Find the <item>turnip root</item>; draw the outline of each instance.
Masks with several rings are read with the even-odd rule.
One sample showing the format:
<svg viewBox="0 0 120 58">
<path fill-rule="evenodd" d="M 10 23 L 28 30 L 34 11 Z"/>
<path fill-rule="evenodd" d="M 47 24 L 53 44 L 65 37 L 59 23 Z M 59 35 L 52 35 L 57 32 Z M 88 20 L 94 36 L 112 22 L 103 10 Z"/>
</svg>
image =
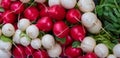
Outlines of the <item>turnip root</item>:
<svg viewBox="0 0 120 58">
<path fill-rule="evenodd" d="M 48 3 L 50 7 L 54 5 L 60 5 L 60 0 L 48 0 Z"/>
<path fill-rule="evenodd" d="M 95 39 L 89 36 L 87 37 L 85 37 L 81 44 L 81 49 L 85 52 L 92 52 L 96 45 L 96 41 L 94 40 Z"/>
<path fill-rule="evenodd" d="M 12 37 L 10 36 L 14 35 L 15 31 L 15 29 L 13 25 L 9 23 L 8 23 L 4 25 L 3 24 L 2 31 L 3 35 L 7 36 L 8 37 Z"/>
<path fill-rule="evenodd" d="M 30 24 L 30 23 L 29 19 L 24 18 L 20 19 L 20 20 L 17 25 L 18 27 L 18 29 L 22 30 L 20 31 L 25 31 L 26 29 Z"/>
<path fill-rule="evenodd" d="M 37 39 L 33 39 L 31 42 L 31 46 L 35 49 L 37 49 L 41 48 L 41 46 L 42 44 L 40 39 L 39 38 L 35 38 Z"/>
<path fill-rule="evenodd" d="M 26 46 L 28 46 L 29 45 L 31 41 L 30 38 L 26 37 L 21 37 L 20 40 L 21 45 Z"/>
<path fill-rule="evenodd" d="M 0 40 L 0 49 L 7 50 L 5 51 L 10 51 L 12 47 L 12 43 L 11 42 L 7 42 Z"/>
<path fill-rule="evenodd" d="M 108 58 L 117 58 L 115 55 L 111 54 L 106 57 Z"/>
<path fill-rule="evenodd" d="M 71 9 L 74 8 L 77 2 L 77 0 L 60 0 L 62 6 L 67 9 Z"/>
<path fill-rule="evenodd" d="M 53 36 L 49 34 L 47 34 L 43 36 L 42 39 L 42 44 L 44 48 L 48 49 L 52 48 L 55 44 L 55 41 Z"/>
<path fill-rule="evenodd" d="M 113 52 L 116 57 L 120 57 L 120 44 L 118 44 L 114 46 L 113 51 Z"/>
<path fill-rule="evenodd" d="M 104 58 L 108 56 L 109 51 L 106 45 L 101 43 L 102 44 L 98 44 L 95 48 L 94 51 L 96 55 L 100 58 Z"/>
<path fill-rule="evenodd" d="M 31 0 L 19 0 L 23 3 L 27 3 Z"/>
<path fill-rule="evenodd" d="M 18 44 L 20 43 L 20 35 L 22 31 L 18 29 L 17 29 L 13 37 L 13 41 Z"/>
<path fill-rule="evenodd" d="M 7 51 L 0 49 L 0 58 L 11 58 L 11 53 L 8 51 Z"/>
<path fill-rule="evenodd" d="M 37 36 L 39 35 L 39 30 L 35 25 L 30 25 L 26 30 L 26 34 L 31 38 L 33 39 L 38 37 Z"/>
<path fill-rule="evenodd" d="M 94 10 L 95 9 L 95 5 L 93 0 L 79 0 L 77 4 L 79 9 L 83 12 L 90 12 Z"/>
<path fill-rule="evenodd" d="M 39 3 L 43 3 L 47 1 L 45 0 L 34 0 Z"/>
<path fill-rule="evenodd" d="M 62 49 L 60 45 L 59 44 L 55 44 L 55 46 L 50 49 L 47 50 L 49 56 L 54 58 L 55 57 L 59 57 L 62 51 Z"/>
</svg>

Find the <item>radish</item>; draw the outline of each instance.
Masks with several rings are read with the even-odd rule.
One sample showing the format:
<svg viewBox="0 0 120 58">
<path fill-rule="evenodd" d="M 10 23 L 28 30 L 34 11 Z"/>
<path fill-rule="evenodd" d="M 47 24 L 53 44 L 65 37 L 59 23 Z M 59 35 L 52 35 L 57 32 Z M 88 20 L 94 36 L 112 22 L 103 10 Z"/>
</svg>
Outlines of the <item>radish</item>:
<svg viewBox="0 0 120 58">
<path fill-rule="evenodd" d="M 25 31 L 26 29 L 31 23 L 29 20 L 30 19 L 23 18 L 21 19 L 20 20 L 17 25 L 18 27 L 18 29 L 22 30 L 20 31 Z"/>
<path fill-rule="evenodd" d="M 57 20 L 58 21 L 63 20 L 66 14 L 66 12 L 64 8 L 62 6 L 58 5 L 54 5 L 50 7 L 48 11 L 49 16 L 53 19 Z"/>
<path fill-rule="evenodd" d="M 111 54 L 110 54 L 106 57 L 109 58 L 117 58 L 115 55 Z"/>
<path fill-rule="evenodd" d="M 2 34 L 2 30 L 0 28 L 0 37 Z"/>
<path fill-rule="evenodd" d="M 42 3 L 46 2 L 46 0 L 34 0 L 38 3 Z"/>
<path fill-rule="evenodd" d="M 41 17 L 43 18 L 39 19 L 36 25 L 39 29 L 40 30 L 46 32 L 51 31 L 53 27 L 53 23 L 51 18 L 47 17 Z"/>
<path fill-rule="evenodd" d="M 39 13 L 41 18 L 42 17 L 48 16 L 48 7 L 45 7 L 41 9 Z"/>
<path fill-rule="evenodd" d="M 3 22 L 2 15 L 3 17 L 3 12 L 0 12 L 0 24 L 4 23 Z"/>
<path fill-rule="evenodd" d="M 31 44 L 32 48 L 36 49 L 40 49 L 42 44 L 40 39 L 38 38 L 34 39 L 31 41 Z"/>
<path fill-rule="evenodd" d="M 80 11 L 76 9 L 70 9 L 70 10 L 68 10 L 67 14 L 66 14 L 66 18 L 68 22 L 69 22 L 73 24 L 80 22 L 81 19 L 81 14 Z M 62 1 L 62 0 L 61 0 Z M 63 1 L 64 1 L 64 0 Z"/>
<path fill-rule="evenodd" d="M 12 47 L 12 43 L 10 42 L 6 42 L 2 40 L 0 40 L 0 49 L 7 50 L 5 51 L 10 51 Z"/>
<path fill-rule="evenodd" d="M 24 4 L 21 3 L 23 2 L 17 1 L 16 1 L 12 3 L 10 9 L 11 7 L 11 11 L 12 10 L 17 14 L 22 13 L 23 12 L 25 8 Z"/>
<path fill-rule="evenodd" d="M 39 29 L 36 27 L 38 26 L 32 25 L 31 24 L 28 28 L 27 26 L 26 33 L 29 37 L 33 39 L 38 37 L 39 33 Z"/>
<path fill-rule="evenodd" d="M 53 36 L 49 34 L 47 34 L 43 36 L 42 39 L 42 44 L 45 49 L 49 49 L 53 47 L 55 44 L 55 40 Z"/>
<path fill-rule="evenodd" d="M 16 42 L 14 43 L 20 44 L 20 40 L 21 36 L 20 36 L 22 32 L 21 30 L 17 29 L 14 35 L 13 36 L 13 42 Z"/>
<path fill-rule="evenodd" d="M 54 58 L 55 57 L 59 57 L 62 52 L 62 49 L 60 45 L 59 44 L 55 44 L 53 48 L 52 46 L 52 48 L 47 50 L 49 56 Z"/>
<path fill-rule="evenodd" d="M 77 2 L 77 0 L 60 0 L 62 6 L 67 9 L 71 9 L 74 8 Z"/>
<path fill-rule="evenodd" d="M 20 44 L 24 46 L 28 46 L 30 44 L 31 40 L 30 38 L 26 37 L 21 37 L 20 40 Z"/>
<path fill-rule="evenodd" d="M 55 23 L 53 27 L 53 31 L 54 35 L 58 37 L 59 38 L 64 38 L 68 35 L 69 31 L 69 27 L 62 21 L 59 21 Z"/>
<path fill-rule="evenodd" d="M 114 55 L 119 58 L 120 56 L 120 49 L 119 51 L 120 47 L 120 44 L 118 44 L 114 46 L 113 51 Z"/>
<path fill-rule="evenodd" d="M 11 4 L 11 0 L 2 0 L 1 2 L 1 6 L 5 9 L 9 9 Z"/>
<path fill-rule="evenodd" d="M 65 55 L 69 57 L 70 58 L 76 58 L 82 55 L 82 51 L 81 48 L 77 48 L 70 46 L 68 46 L 65 50 Z"/>
<path fill-rule="evenodd" d="M 96 54 L 92 52 L 88 53 L 85 55 L 85 58 L 98 58 Z"/>
<path fill-rule="evenodd" d="M 8 37 L 12 37 L 10 36 L 14 35 L 15 31 L 14 26 L 12 24 L 8 23 L 4 25 L 3 24 L 2 30 L 2 34 Z"/>
<path fill-rule="evenodd" d="M 20 45 L 15 45 L 17 46 L 13 47 L 12 54 L 13 54 L 13 58 L 25 58 L 26 57 L 24 47 Z"/>
<path fill-rule="evenodd" d="M 45 4 L 41 3 L 37 3 L 37 6 L 39 10 L 40 10 L 47 7 Z"/>
<path fill-rule="evenodd" d="M 10 10 L 8 10 L 4 12 L 2 18 L 4 24 L 9 23 L 15 23 L 16 19 L 16 15 Z"/>
<path fill-rule="evenodd" d="M 27 3 L 31 1 L 30 0 L 19 0 L 23 3 Z"/>
<path fill-rule="evenodd" d="M 33 57 L 34 58 L 51 58 L 47 55 L 49 54 L 44 50 L 38 50 L 34 52 Z"/>
<path fill-rule="evenodd" d="M 77 4 L 79 9 L 83 12 L 90 12 L 94 10 L 95 9 L 95 5 L 93 0 L 79 0 Z"/>
<path fill-rule="evenodd" d="M 80 25 L 77 25 L 73 26 L 70 30 L 70 34 L 73 39 L 78 41 L 82 41 L 84 38 L 86 34 L 86 32 L 84 26 Z"/>
<path fill-rule="evenodd" d="M 30 20 L 31 21 L 35 21 L 38 17 L 39 12 L 37 8 L 33 6 L 29 7 L 24 11 L 24 16 Z"/>
<path fill-rule="evenodd" d="M 60 5 L 60 0 L 48 0 L 48 3 L 50 7 L 54 5 Z"/>
<path fill-rule="evenodd" d="M 102 58 L 104 58 L 108 56 L 109 51 L 106 45 L 101 43 L 97 45 L 96 46 L 94 49 L 95 54 L 99 57 Z"/>
<path fill-rule="evenodd" d="M 92 52 L 96 45 L 96 42 L 94 38 L 89 36 L 85 37 L 81 43 L 81 49 L 85 52 Z"/>
<path fill-rule="evenodd" d="M 25 53 L 27 56 L 28 57 L 32 55 L 33 55 L 33 54 L 35 50 L 29 45 L 30 46 L 28 46 L 24 48 L 25 52 Z"/>
<path fill-rule="evenodd" d="M 9 51 L 7 51 L 0 49 L 0 58 L 11 58 L 12 55 L 11 54 Z"/>
</svg>

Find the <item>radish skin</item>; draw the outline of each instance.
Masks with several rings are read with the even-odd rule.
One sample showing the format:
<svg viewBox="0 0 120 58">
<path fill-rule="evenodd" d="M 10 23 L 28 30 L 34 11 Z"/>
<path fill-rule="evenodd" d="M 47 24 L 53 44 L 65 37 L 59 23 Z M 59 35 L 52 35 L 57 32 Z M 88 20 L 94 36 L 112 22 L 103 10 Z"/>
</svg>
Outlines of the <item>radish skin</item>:
<svg viewBox="0 0 120 58">
<path fill-rule="evenodd" d="M 47 50 L 49 56 L 54 58 L 55 57 L 59 57 L 62 52 L 62 48 L 61 47 L 59 44 L 54 44 L 56 45 L 52 48 Z"/>
<path fill-rule="evenodd" d="M 8 42 L 3 42 L 5 41 L 0 40 L 0 49 L 3 49 L 7 51 L 10 51 L 12 47 L 12 43 Z"/>
<path fill-rule="evenodd" d="M 42 44 L 40 39 L 38 37 L 37 39 L 33 39 L 31 42 L 31 44 L 32 48 L 37 49 L 41 48 L 41 46 Z"/>
<path fill-rule="evenodd" d="M 21 37 L 23 38 L 20 38 L 20 41 L 21 45 L 26 46 L 28 46 L 30 43 L 30 38 L 25 37 Z"/>
<path fill-rule="evenodd" d="M 94 10 L 95 9 L 95 5 L 93 0 L 79 0 L 77 4 L 79 9 L 83 12 L 90 12 Z"/>
<path fill-rule="evenodd" d="M 47 1 L 45 0 L 34 0 L 39 3 L 43 3 Z"/>
<path fill-rule="evenodd" d="M 33 39 L 38 37 L 39 33 L 39 29 L 34 25 L 30 25 L 26 30 L 26 34 L 31 38 Z"/>
<path fill-rule="evenodd" d="M 108 58 L 117 58 L 115 55 L 111 54 L 106 57 Z"/>
<path fill-rule="evenodd" d="M 55 44 L 55 41 L 53 36 L 49 34 L 47 34 L 43 36 L 42 39 L 42 44 L 44 48 L 48 49 L 52 48 Z"/>
<path fill-rule="evenodd" d="M 81 48 L 83 51 L 89 53 L 87 52 L 92 52 L 96 45 L 96 43 L 95 39 L 89 36 L 85 37 L 81 44 Z"/>
<path fill-rule="evenodd" d="M 67 9 L 71 9 L 74 8 L 77 2 L 77 0 L 60 0 L 62 6 Z"/>
<path fill-rule="evenodd" d="M 101 43 L 102 44 L 99 44 L 95 47 L 94 51 L 97 56 L 101 58 L 104 58 L 108 56 L 109 51 L 106 45 Z"/>
<path fill-rule="evenodd" d="M 21 30 L 17 29 L 13 37 L 13 42 L 17 43 L 18 45 L 20 42 L 20 37 L 21 39 L 20 34 L 23 32 Z"/>
<path fill-rule="evenodd" d="M 113 51 L 113 52 L 116 57 L 120 57 L 120 44 L 118 44 L 114 46 Z"/>
<path fill-rule="evenodd" d="M 60 0 L 48 0 L 48 3 L 50 7 L 54 5 L 60 5 Z"/>
<path fill-rule="evenodd" d="M 11 58 L 11 53 L 8 51 L 7 51 L 0 49 L 0 58 Z"/>
<path fill-rule="evenodd" d="M 9 23 L 8 23 L 4 25 L 3 24 L 2 31 L 3 35 L 7 36 L 8 37 L 12 37 L 10 36 L 14 35 L 15 31 L 15 29 L 13 25 Z"/>
<path fill-rule="evenodd" d="M 18 27 L 18 29 L 22 30 L 20 31 L 25 31 L 26 29 L 30 24 L 30 23 L 29 19 L 24 18 L 20 19 L 20 20 L 17 25 Z"/>
</svg>

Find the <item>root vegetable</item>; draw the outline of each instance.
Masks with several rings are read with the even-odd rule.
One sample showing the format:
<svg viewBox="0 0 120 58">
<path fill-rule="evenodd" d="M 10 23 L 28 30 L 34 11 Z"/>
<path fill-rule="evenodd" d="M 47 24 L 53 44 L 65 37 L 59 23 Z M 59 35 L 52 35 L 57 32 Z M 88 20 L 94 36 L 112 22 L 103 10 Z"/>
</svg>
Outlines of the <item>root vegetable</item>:
<svg viewBox="0 0 120 58">
<path fill-rule="evenodd" d="M 32 58 L 51 58 L 47 55 L 49 54 L 44 50 L 38 50 L 34 52 L 32 56 L 34 57 Z"/>
<path fill-rule="evenodd" d="M 90 52 L 86 54 L 85 57 L 86 58 L 98 58 L 96 54 L 92 52 Z"/>
<path fill-rule="evenodd" d="M 33 39 L 31 42 L 31 46 L 35 49 L 37 49 L 41 48 L 41 46 L 42 44 L 40 39 L 39 38 L 35 38 L 37 39 Z"/>
<path fill-rule="evenodd" d="M 111 54 L 106 57 L 108 58 L 117 58 L 115 55 Z"/>
<path fill-rule="evenodd" d="M 1 2 L 1 6 L 5 9 L 9 9 L 11 4 L 11 0 L 2 0 Z"/>
<path fill-rule="evenodd" d="M 39 3 L 43 3 L 47 1 L 45 0 L 34 0 Z"/>
<path fill-rule="evenodd" d="M 1 40 L 0 41 L 0 49 L 7 50 L 5 51 L 10 51 L 12 47 L 12 43 L 10 42 L 5 42 Z"/>
<path fill-rule="evenodd" d="M 48 3 L 50 7 L 54 5 L 60 5 L 60 0 L 49 0 Z"/>
<path fill-rule="evenodd" d="M 28 46 L 30 43 L 30 38 L 26 37 L 22 37 L 21 39 L 20 37 L 20 44 L 24 46 Z"/>
<path fill-rule="evenodd" d="M 0 49 L 0 58 L 11 58 L 12 55 L 11 54 L 9 51 L 7 51 Z"/>
<path fill-rule="evenodd" d="M 118 44 L 114 46 L 113 51 L 114 55 L 119 58 L 120 56 L 120 44 Z"/>
<path fill-rule="evenodd" d="M 26 55 L 29 56 L 33 55 L 33 54 L 35 51 L 30 45 L 24 48 L 25 52 Z"/>
<path fill-rule="evenodd" d="M 23 3 L 27 3 L 31 0 L 19 0 Z"/>
</svg>

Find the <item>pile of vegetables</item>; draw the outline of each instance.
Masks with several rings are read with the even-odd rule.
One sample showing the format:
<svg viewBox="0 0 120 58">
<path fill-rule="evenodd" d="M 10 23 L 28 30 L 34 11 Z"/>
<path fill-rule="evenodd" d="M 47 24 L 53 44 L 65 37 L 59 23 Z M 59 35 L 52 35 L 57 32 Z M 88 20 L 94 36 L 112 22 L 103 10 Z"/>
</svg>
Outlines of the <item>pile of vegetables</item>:
<svg viewBox="0 0 120 58">
<path fill-rule="evenodd" d="M 119 39 L 118 39 L 120 34 L 119 29 L 119 20 L 120 16 L 119 15 L 120 11 L 120 7 L 117 5 L 120 5 L 120 1 L 118 0 L 112 0 L 114 1 L 108 0 L 101 0 L 99 1 L 100 3 L 95 4 L 93 0 L 0 0 L 0 58 L 118 58 L 120 57 L 120 53 L 119 49 L 120 49 Z"/>
</svg>

